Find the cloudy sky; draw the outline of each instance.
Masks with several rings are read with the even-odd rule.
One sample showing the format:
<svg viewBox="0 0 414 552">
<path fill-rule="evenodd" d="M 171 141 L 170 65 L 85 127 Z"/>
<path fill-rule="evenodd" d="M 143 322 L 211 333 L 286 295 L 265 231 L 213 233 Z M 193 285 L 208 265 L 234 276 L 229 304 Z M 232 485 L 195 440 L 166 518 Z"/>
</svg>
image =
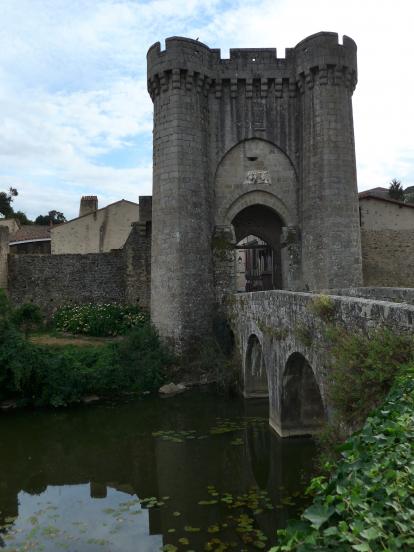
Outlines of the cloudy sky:
<svg viewBox="0 0 414 552">
<path fill-rule="evenodd" d="M 354 97 L 354 110 L 359 190 L 386 185 L 393 177 L 399 178 L 405 186 L 414 185 L 414 100 L 413 42 L 414 1 L 406 0 L 134 0 L 0 0 L 0 191 L 12 186 L 20 192 L 13 206 L 33 217 L 53 209 L 62 210 L 69 219 L 77 215 L 79 199 L 82 194 L 97 194 L 101 205 L 123 198 L 136 201 L 139 195 L 151 193 L 152 105 L 146 91 L 146 51 L 152 43 L 176 34 L 196 38 L 213 48 L 221 48 L 223 58 L 231 47 L 277 47 L 279 56 L 284 56 L 284 48 L 293 46 L 303 38 L 318 31 L 333 31 L 351 36 L 358 44 L 359 81 Z"/>
</svg>

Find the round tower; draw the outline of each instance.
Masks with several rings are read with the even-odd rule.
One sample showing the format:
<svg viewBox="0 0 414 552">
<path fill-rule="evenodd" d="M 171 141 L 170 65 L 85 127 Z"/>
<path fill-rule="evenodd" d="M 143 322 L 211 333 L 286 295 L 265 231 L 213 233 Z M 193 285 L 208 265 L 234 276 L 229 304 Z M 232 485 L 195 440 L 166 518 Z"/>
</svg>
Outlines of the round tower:
<svg viewBox="0 0 414 552">
<path fill-rule="evenodd" d="M 208 183 L 209 172 L 208 155 L 208 89 L 210 82 L 208 71 L 212 51 L 200 42 L 184 38 L 174 37 L 166 40 L 166 49 L 161 51 L 159 42 L 152 46 L 147 55 L 148 79 L 148 89 L 154 104 L 153 169 L 151 314 L 152 320 L 162 336 L 170 339 L 178 350 L 197 336 L 209 333 L 211 326 L 213 297 L 211 239 L 211 194 Z"/>
<path fill-rule="evenodd" d="M 343 44 L 338 44 L 338 34 L 323 32 L 311 36 L 302 41 L 295 47 L 296 77 L 300 94 L 299 107 L 301 146 L 300 178 L 301 184 L 299 213 L 301 218 L 303 285 L 308 289 L 358 286 L 362 285 L 362 269 L 353 120 L 351 99 L 357 80 L 356 44 L 352 39 L 343 36 Z"/>
<path fill-rule="evenodd" d="M 229 59 L 222 59 L 219 51 L 191 39 L 176 37 L 167 39 L 165 51 L 158 42 L 148 50 L 148 89 L 154 104 L 151 317 L 161 335 L 172 340 L 177 350 L 190 344 L 194 338 L 210 335 L 216 298 L 235 290 L 232 258 L 213 259 L 214 241 L 226 242 L 230 249 L 239 212 L 248 207 L 254 208 L 247 214 L 260 235 L 262 208 L 269 207 L 279 223 L 268 226 L 279 230 L 267 240 L 273 245 L 278 272 L 286 277 L 274 279 L 274 286 L 297 289 L 318 289 L 358 286 L 362 284 L 362 270 L 352 109 L 351 97 L 357 81 L 356 44 L 346 36 L 339 45 L 337 33 L 322 32 L 307 38 L 292 49 L 287 49 L 285 58 L 278 58 L 276 49 L 231 49 Z"/>
</svg>

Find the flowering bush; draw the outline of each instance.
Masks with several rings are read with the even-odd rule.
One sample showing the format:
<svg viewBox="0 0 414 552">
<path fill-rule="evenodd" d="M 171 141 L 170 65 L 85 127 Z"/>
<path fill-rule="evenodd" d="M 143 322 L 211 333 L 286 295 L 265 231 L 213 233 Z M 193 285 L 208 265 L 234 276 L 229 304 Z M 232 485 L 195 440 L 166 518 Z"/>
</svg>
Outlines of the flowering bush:
<svg viewBox="0 0 414 552">
<path fill-rule="evenodd" d="M 116 304 L 94 304 L 91 303 L 82 305 L 69 305 L 61 307 L 57 310 L 53 317 L 53 323 L 57 330 L 68 332 L 75 334 L 81 334 L 93 336 L 113 336 L 125 334 L 129 329 L 145 325 L 149 320 L 148 315 L 137 306 Z"/>
</svg>

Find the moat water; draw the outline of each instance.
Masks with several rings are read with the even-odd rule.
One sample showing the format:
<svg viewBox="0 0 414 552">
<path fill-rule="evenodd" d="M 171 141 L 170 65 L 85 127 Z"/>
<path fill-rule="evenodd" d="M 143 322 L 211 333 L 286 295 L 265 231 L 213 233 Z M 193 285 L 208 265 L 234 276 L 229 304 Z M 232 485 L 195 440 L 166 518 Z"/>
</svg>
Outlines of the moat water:
<svg viewBox="0 0 414 552">
<path fill-rule="evenodd" d="M 57 410 L 7 412 L 0 414 L 0 549 L 7 551 L 131 552 L 229 550 L 239 551 L 266 550 L 275 542 L 276 530 L 285 526 L 288 519 L 297 517 L 310 500 L 303 494 L 312 474 L 316 448 L 311 438 L 281 440 L 269 429 L 267 400 L 246 401 L 221 397 L 206 391 L 193 391 L 167 399 L 148 397 L 121 404 L 100 404 Z"/>
</svg>

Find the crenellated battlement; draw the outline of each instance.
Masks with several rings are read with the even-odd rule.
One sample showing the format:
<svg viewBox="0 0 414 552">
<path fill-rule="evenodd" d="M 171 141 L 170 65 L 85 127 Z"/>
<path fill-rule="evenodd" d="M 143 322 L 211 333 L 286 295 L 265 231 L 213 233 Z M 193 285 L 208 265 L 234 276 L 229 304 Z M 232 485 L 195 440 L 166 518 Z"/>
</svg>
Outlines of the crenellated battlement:
<svg viewBox="0 0 414 552">
<path fill-rule="evenodd" d="M 211 49 L 206 45 L 196 40 L 180 37 L 173 37 L 166 39 L 166 46 L 164 51 L 158 41 L 149 50 L 147 55 L 148 69 L 148 90 L 153 100 L 161 93 L 176 89 L 195 90 L 206 95 L 213 89 L 216 98 L 221 98 L 224 89 L 230 87 L 230 97 L 234 98 L 242 94 L 252 98 L 254 88 L 259 87 L 259 97 L 266 97 L 271 94 L 281 98 L 286 94 L 293 98 L 299 92 L 314 88 L 314 84 L 344 86 L 352 92 L 357 82 L 356 43 L 347 36 L 343 36 L 343 44 L 339 44 L 338 33 L 321 32 L 304 39 L 293 48 L 287 48 L 285 58 L 278 58 L 276 48 L 250 48 L 230 49 L 230 58 L 222 58 L 220 49 Z"/>
<path fill-rule="evenodd" d="M 148 79 L 148 91 L 153 101 L 161 93 L 181 89 L 189 91 L 193 90 L 206 96 L 213 91 L 216 98 L 221 98 L 227 89 L 231 98 L 242 96 L 249 98 L 256 97 L 265 98 L 273 96 L 277 98 L 289 97 L 294 98 L 298 93 L 302 93 L 307 89 L 311 90 L 317 84 L 324 86 L 328 85 L 343 86 L 352 93 L 355 88 L 357 81 L 357 73 L 345 66 L 325 64 L 307 71 L 296 75 L 282 74 L 276 78 L 228 78 L 214 79 L 205 74 L 183 69 L 175 69 L 158 74 Z"/>
</svg>

